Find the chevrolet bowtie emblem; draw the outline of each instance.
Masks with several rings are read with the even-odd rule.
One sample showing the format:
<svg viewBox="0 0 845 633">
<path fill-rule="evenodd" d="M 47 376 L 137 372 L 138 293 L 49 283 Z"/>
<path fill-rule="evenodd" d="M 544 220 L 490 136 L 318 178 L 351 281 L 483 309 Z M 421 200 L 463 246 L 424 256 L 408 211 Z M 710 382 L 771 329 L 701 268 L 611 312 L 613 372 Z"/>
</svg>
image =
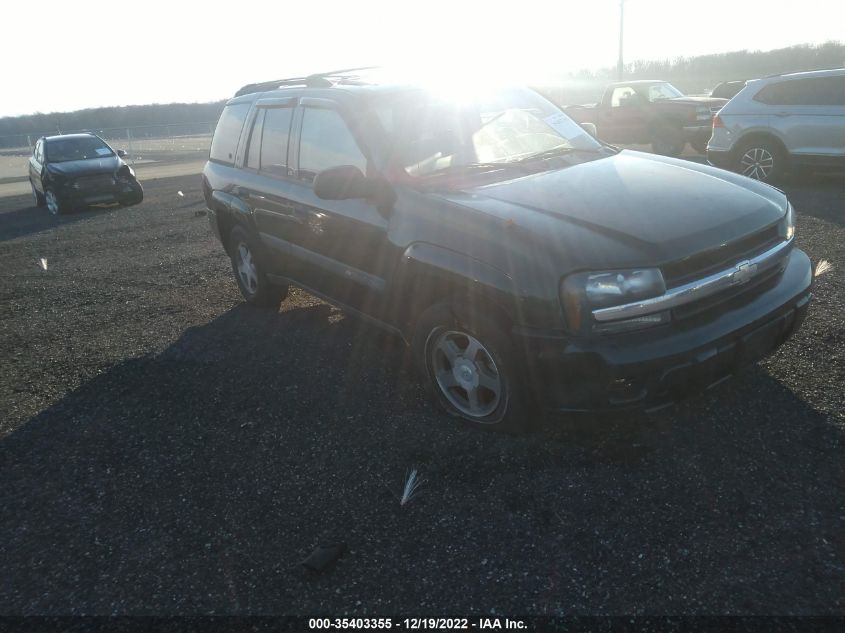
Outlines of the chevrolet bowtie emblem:
<svg viewBox="0 0 845 633">
<path fill-rule="evenodd" d="M 734 285 L 742 284 L 747 282 L 756 274 L 758 266 L 757 264 L 746 260 L 737 264 L 734 271 L 730 276 L 731 282 Z"/>
</svg>

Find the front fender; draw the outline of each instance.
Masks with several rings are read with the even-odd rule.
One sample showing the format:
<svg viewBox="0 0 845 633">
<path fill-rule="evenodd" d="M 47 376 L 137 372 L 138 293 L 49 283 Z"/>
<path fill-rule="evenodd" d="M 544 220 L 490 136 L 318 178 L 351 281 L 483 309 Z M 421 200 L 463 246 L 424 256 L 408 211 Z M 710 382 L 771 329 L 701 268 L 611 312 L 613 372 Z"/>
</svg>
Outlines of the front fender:
<svg viewBox="0 0 845 633">
<path fill-rule="evenodd" d="M 405 307 L 405 318 L 399 318 L 406 325 L 428 306 L 436 302 L 447 300 L 480 298 L 499 307 L 512 322 L 519 322 L 521 313 L 519 295 L 513 279 L 509 274 L 489 264 L 461 253 L 429 243 L 417 242 L 407 247 L 403 253 L 399 269 L 393 279 L 391 293 L 394 298 L 393 305 Z"/>
</svg>

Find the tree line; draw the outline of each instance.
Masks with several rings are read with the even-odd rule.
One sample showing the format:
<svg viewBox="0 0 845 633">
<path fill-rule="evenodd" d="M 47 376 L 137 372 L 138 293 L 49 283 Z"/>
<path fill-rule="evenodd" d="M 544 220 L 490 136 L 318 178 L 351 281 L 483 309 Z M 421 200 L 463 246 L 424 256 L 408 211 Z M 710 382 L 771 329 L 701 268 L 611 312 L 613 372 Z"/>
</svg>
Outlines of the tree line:
<svg viewBox="0 0 845 633">
<path fill-rule="evenodd" d="M 845 44 L 837 41 L 829 41 L 818 45 L 804 44 L 766 51 L 752 51 L 746 50 L 671 59 L 651 60 L 637 60 L 624 65 L 623 74 L 624 79 L 666 79 L 691 92 L 703 92 L 723 81 L 753 79 L 775 74 L 830 68 L 845 68 Z M 618 78 L 616 66 L 597 69 L 585 69 L 572 74 L 574 80 L 588 80 L 614 81 Z"/>
<path fill-rule="evenodd" d="M 0 137 L 13 135 L 18 136 L 30 135 L 33 139 L 45 135 L 84 130 L 98 130 L 171 124 L 184 125 L 216 121 L 222 110 L 225 101 L 207 103 L 182 103 L 156 104 L 93 108 L 70 112 L 54 113 L 37 113 L 30 115 L 0 118 Z"/>
</svg>

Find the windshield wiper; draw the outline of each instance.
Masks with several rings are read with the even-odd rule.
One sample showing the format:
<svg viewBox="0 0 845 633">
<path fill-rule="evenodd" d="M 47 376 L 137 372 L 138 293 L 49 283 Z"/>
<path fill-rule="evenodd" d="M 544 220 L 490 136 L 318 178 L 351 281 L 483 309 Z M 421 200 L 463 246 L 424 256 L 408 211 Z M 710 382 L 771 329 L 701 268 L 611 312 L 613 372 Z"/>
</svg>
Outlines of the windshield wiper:
<svg viewBox="0 0 845 633">
<path fill-rule="evenodd" d="M 509 161 L 507 162 L 475 162 L 452 165 L 435 170 L 426 174 L 421 175 L 421 177 L 428 177 L 467 172 L 503 170 L 516 170 L 525 174 L 525 170 L 521 164 L 517 161 Z"/>
<path fill-rule="evenodd" d="M 511 162 L 518 165 L 523 164 L 537 160 L 542 160 L 559 156 L 575 152 L 588 153 L 600 153 L 600 149 L 578 148 L 562 145 L 525 156 Z"/>
</svg>

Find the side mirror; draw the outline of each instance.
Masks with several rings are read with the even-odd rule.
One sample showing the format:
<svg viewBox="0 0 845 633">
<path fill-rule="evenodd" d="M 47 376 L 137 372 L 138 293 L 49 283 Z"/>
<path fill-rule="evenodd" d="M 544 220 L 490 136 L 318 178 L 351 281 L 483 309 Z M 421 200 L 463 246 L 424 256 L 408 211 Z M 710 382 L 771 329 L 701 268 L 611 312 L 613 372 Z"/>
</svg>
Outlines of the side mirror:
<svg viewBox="0 0 845 633">
<path fill-rule="evenodd" d="M 579 124 L 589 135 L 595 138 L 597 137 L 597 129 L 594 123 L 587 122 L 583 122 Z"/>
<path fill-rule="evenodd" d="M 122 149 L 118 149 L 117 152 L 116 151 L 118 157 L 124 157 L 128 154 L 127 153 L 126 151 Z"/>
<path fill-rule="evenodd" d="M 350 165 L 343 165 L 324 170 L 318 173 L 314 181 L 314 191 L 318 198 L 329 200 L 339 200 L 357 198 L 365 198 L 373 200 L 376 204 L 380 213 L 385 216 L 389 216 L 396 198 L 396 194 L 390 184 L 380 178 L 367 178 L 358 167 Z"/>
</svg>

